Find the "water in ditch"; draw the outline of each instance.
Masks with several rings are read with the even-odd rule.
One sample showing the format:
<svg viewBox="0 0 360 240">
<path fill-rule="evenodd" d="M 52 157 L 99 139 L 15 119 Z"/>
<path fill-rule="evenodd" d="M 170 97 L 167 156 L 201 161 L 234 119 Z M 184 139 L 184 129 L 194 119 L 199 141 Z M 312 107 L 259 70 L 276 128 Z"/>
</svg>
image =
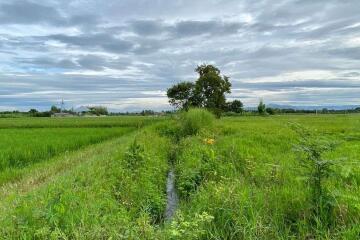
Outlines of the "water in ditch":
<svg viewBox="0 0 360 240">
<path fill-rule="evenodd" d="M 175 176 L 174 169 L 170 169 L 170 170 L 167 177 L 166 191 L 167 195 L 167 202 L 165 214 L 165 220 L 171 220 L 173 217 L 176 211 L 178 204 L 178 196 L 175 187 Z"/>
</svg>

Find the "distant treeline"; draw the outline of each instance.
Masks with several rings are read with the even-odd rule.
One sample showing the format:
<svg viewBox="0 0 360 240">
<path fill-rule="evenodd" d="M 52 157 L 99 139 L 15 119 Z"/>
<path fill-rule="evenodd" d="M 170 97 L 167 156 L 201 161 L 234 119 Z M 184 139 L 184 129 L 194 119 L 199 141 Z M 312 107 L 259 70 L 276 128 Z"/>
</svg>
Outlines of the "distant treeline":
<svg viewBox="0 0 360 240">
<path fill-rule="evenodd" d="M 258 115 L 263 115 L 265 114 L 270 115 L 293 114 L 339 114 L 360 113 L 360 107 L 355 108 L 351 109 L 347 109 L 337 110 L 324 108 L 320 110 L 307 110 L 303 109 L 283 108 L 285 109 L 267 107 L 265 109 L 265 113 L 260 114 L 258 109 L 244 109 L 240 112 L 231 111 L 230 109 L 222 114 L 225 116 Z M 51 111 L 45 111 L 41 112 L 33 109 L 27 112 L 15 111 L 6 111 L 0 112 L 0 118 L 25 117 L 50 117 L 57 112 Z M 118 112 L 116 113 L 112 112 L 106 113 L 104 112 L 100 115 L 119 116 L 164 116 L 173 114 L 178 111 L 173 110 L 161 111 L 147 110 L 143 110 L 139 112 Z M 63 110 L 62 112 L 76 115 L 80 115 L 70 110 Z"/>
<path fill-rule="evenodd" d="M 265 110 L 263 114 L 273 115 L 286 114 L 341 114 L 356 113 L 360 113 L 360 107 L 349 109 L 345 109 L 337 110 L 324 108 L 320 110 L 318 109 L 310 109 L 312 110 L 307 109 L 303 109 L 283 108 L 275 108 L 267 107 L 269 108 L 265 108 Z M 254 109 L 252 110 L 246 109 L 248 110 L 244 110 L 241 114 L 246 115 L 259 115 L 260 113 L 258 109 Z M 229 112 L 227 112 L 223 115 L 239 115 Z"/>
</svg>

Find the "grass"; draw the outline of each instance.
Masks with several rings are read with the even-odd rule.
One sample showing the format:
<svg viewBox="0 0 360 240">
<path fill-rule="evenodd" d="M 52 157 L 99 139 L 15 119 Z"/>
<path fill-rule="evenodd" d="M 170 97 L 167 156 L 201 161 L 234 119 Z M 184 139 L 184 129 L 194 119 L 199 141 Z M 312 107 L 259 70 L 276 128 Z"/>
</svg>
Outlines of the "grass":
<svg viewBox="0 0 360 240">
<path fill-rule="evenodd" d="M 35 129 L 0 129 L 0 133 L 2 137 L 0 144 L 0 185 L 8 181 L 18 178 L 23 171 L 28 167 L 36 163 L 47 160 L 62 153 L 79 149 L 84 146 L 101 142 L 102 141 L 122 135 L 134 130 L 134 128 L 107 128 L 103 129 L 97 128 L 58 128 L 54 129 L 50 128 Z"/>
<path fill-rule="evenodd" d="M 123 116 L 119 117 L 78 117 L 56 118 L 42 118 L 38 117 L 32 118 L 29 117 L 25 118 L 0 118 L 0 129 L 5 128 L 76 128 L 96 128 L 127 127 L 140 127 L 159 121 L 163 120 L 163 118 L 158 118 L 151 116 Z"/>
<path fill-rule="evenodd" d="M 8 195 L 2 199 L 1 209 L 3 213 L 0 217 L 1 226 L 0 235 L 6 238 L 29 238 L 36 237 L 41 239 L 58 238 L 94 239 L 111 238 L 137 239 L 138 235 L 149 234 L 145 231 L 151 230 L 151 224 L 161 221 L 162 213 L 165 207 L 165 197 L 163 193 L 166 179 L 167 165 L 167 150 L 169 142 L 167 139 L 150 132 L 144 131 L 135 136 L 133 134 L 124 136 L 117 139 L 94 146 L 95 150 L 90 147 L 82 150 L 89 158 L 64 172 L 47 180 L 41 185 L 21 197 L 17 193 Z M 143 156 L 145 161 L 134 169 L 127 168 L 129 145 L 135 141 L 143 147 Z M 71 162 L 79 157 L 76 152 L 69 156 Z M 152 141 L 159 143 L 155 148 Z M 89 150 L 93 153 L 90 155 L 86 154 Z M 47 168 L 52 169 L 51 165 Z"/>
<path fill-rule="evenodd" d="M 213 221 L 205 227 L 204 239 L 284 239 L 293 238 L 358 239 L 360 232 L 359 201 L 360 191 L 358 179 L 359 168 L 354 165 L 359 163 L 360 152 L 358 135 L 359 131 L 359 116 L 355 115 L 345 116 L 328 116 L 285 116 L 263 117 L 228 118 L 218 122 L 214 145 L 205 144 L 202 139 L 211 136 L 213 132 L 185 138 L 181 141 L 177 161 L 178 189 L 183 199 L 181 209 L 186 215 L 193 216 L 197 213 L 205 212 L 214 217 Z M 334 200 L 332 210 L 332 224 L 325 226 L 321 224 L 315 226 L 311 223 L 312 217 L 310 196 L 311 188 L 302 179 L 296 154 L 293 150 L 294 145 L 298 143 L 298 136 L 291 129 L 287 122 L 297 122 L 307 126 L 317 134 L 329 140 L 336 140 L 339 145 L 334 151 L 326 154 L 325 158 L 336 159 L 341 163 L 334 167 L 335 174 L 325 183 Z M 340 174 L 350 168 L 350 175 Z M 351 175 L 351 180 L 347 179 Z"/>
<path fill-rule="evenodd" d="M 108 140 L 85 146 L 76 151 L 59 153 L 55 157 L 27 166 L 20 179 L 2 186 L 0 196 L 0 237 L 14 239 L 157 239 L 360 239 L 360 224 L 360 115 L 299 115 L 226 117 L 209 124 L 196 125 L 201 117 L 195 112 L 188 124 L 176 118 L 163 120 L 153 124 L 144 124 L 142 128 L 135 131 L 124 132 Z M 299 160 L 303 155 L 293 149 L 301 143 L 298 133 L 294 132 L 290 123 L 297 123 L 310 129 L 315 143 L 317 135 L 327 141 L 337 143 L 333 151 L 325 151 L 316 161 L 333 160 L 327 175 L 323 179 L 321 187 L 329 197 L 328 207 L 314 215 L 312 196 L 312 187 L 303 172 L 304 168 Z M 173 221 L 163 221 L 166 202 L 166 175 L 172 164 L 176 174 L 176 186 L 181 200 Z M 83 130 L 98 136 L 100 131 L 118 129 L 109 127 L 97 128 L 111 123 L 101 123 L 100 117 L 94 128 L 68 128 L 16 129 L 20 132 L 33 131 L 62 131 L 64 138 L 72 139 Z M 321 214 L 328 214 L 330 221 L 325 221 Z M 192 126 L 199 126 L 195 132 Z M 20 145 L 19 149 L 23 149 L 24 144 Z M 11 131 L 15 129 L 2 129 Z"/>
</svg>

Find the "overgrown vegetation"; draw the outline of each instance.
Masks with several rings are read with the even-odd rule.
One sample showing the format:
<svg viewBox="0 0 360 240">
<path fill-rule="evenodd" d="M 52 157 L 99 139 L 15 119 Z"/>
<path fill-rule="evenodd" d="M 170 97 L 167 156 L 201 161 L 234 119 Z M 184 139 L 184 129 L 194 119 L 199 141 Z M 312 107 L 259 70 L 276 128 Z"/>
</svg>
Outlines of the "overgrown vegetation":
<svg viewBox="0 0 360 240">
<path fill-rule="evenodd" d="M 183 112 L 180 116 L 181 132 L 182 130 L 183 135 L 195 135 L 199 133 L 201 129 L 208 129 L 212 127 L 214 121 L 214 117 L 213 114 L 204 109 L 196 108 L 198 109 L 192 109 L 187 112 Z"/>
<path fill-rule="evenodd" d="M 203 109 L 191 109 L 180 115 L 123 135 L 110 141 L 96 144 L 68 154 L 63 160 L 66 165 L 73 163 L 71 168 L 62 169 L 59 173 L 52 175 L 35 174 L 32 169 L 15 185 L 7 184 L 2 187 L 0 198 L 0 234 L 1 238 L 76 239 L 269 239 L 358 239 L 360 235 L 360 170 L 359 166 L 360 148 L 359 115 L 283 116 L 228 118 L 216 120 L 212 114 Z M 172 221 L 164 221 L 164 213 L 166 206 L 166 177 L 171 163 L 175 166 L 176 188 L 180 196 L 180 204 Z M 46 172 L 56 172 L 62 159 L 58 158 L 41 167 Z M 300 127 L 289 127 L 288 122 L 296 122 Z M 329 143 L 338 142 L 336 149 Z M 22 131 L 33 129 L 18 129 Z"/>
<path fill-rule="evenodd" d="M 310 191 L 309 200 L 312 213 L 310 217 L 310 223 L 315 225 L 316 229 L 323 228 L 327 229 L 331 227 L 336 217 L 334 214 L 334 209 L 336 202 L 334 198 L 331 194 L 326 185 L 326 183 L 333 174 L 333 170 L 334 160 L 328 160 L 324 159 L 323 155 L 334 148 L 334 143 L 332 143 L 323 138 L 320 138 L 311 134 L 310 130 L 304 128 L 295 124 L 293 127 L 298 134 L 300 138 L 298 145 L 296 145 L 296 150 L 298 153 L 298 158 L 300 167 L 300 171 Z"/>
</svg>

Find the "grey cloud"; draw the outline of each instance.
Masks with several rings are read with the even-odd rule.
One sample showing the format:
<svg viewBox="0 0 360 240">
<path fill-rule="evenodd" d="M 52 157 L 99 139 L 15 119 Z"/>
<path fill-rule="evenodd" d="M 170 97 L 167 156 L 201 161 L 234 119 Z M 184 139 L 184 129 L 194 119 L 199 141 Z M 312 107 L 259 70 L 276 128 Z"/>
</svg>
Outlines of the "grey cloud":
<svg viewBox="0 0 360 240">
<path fill-rule="evenodd" d="M 351 59 L 358 60 L 360 60 L 360 48 L 358 47 L 350 47 L 346 48 L 341 48 L 331 49 L 326 52 L 331 56 L 334 56 Z"/>
<path fill-rule="evenodd" d="M 360 6 L 360 1 L 352 0 L 347 1 L 331 0 L 324 1 L 296 0 L 279 1 L 223 0 L 129 1 L 103 1 L 21 0 L 0 3 L 0 57 L 1 81 L 0 96 L 5 105 L 24 106 L 43 106 L 42 101 L 48 103 L 63 97 L 74 104 L 101 103 L 120 105 L 126 101 L 141 104 L 161 99 L 161 94 L 155 94 L 182 80 L 194 81 L 197 76 L 194 70 L 197 64 L 206 63 L 216 64 L 225 74 L 230 76 L 234 87 L 242 90 L 229 96 L 244 99 L 245 104 L 256 104 L 261 96 L 265 101 L 306 103 L 312 101 L 320 104 L 326 100 L 346 104 L 358 101 L 359 91 L 359 60 L 358 42 L 360 31 L 358 10 Z M 283 76 L 295 72 L 301 77 L 301 71 L 306 71 L 306 77 L 298 81 L 290 81 Z M 319 80 L 318 71 L 331 74 L 331 79 Z M 25 8 L 31 10 L 19 16 Z M 313 70 L 314 76 L 308 76 Z M 270 78 L 272 82 L 263 82 Z"/>
<path fill-rule="evenodd" d="M 38 3 L 20 0 L 0 5 L 0 23 L 28 24 L 41 23 L 46 23 L 46 22 L 57 25 L 65 23 L 64 18 L 60 15 L 58 11 L 51 7 L 38 4 Z"/>
<path fill-rule="evenodd" d="M 56 40 L 66 44 L 81 47 L 85 47 L 93 49 L 96 48 L 100 48 L 104 50 L 112 52 L 119 53 L 127 52 L 132 49 L 134 43 L 121 39 L 117 38 L 109 34 L 100 33 L 98 34 L 84 34 L 72 36 L 62 34 L 54 35 L 47 37 L 50 39 Z"/>
<path fill-rule="evenodd" d="M 117 69 L 124 69 L 129 66 L 131 65 L 131 61 L 129 60 L 117 58 L 118 59 L 107 59 L 107 58 L 94 55 L 87 55 L 83 56 L 80 56 L 77 62 L 82 68 L 86 69 L 90 69 L 96 71 L 100 71 L 104 69 L 106 66 L 106 68 Z"/>
<path fill-rule="evenodd" d="M 84 27 L 95 26 L 101 22 L 99 17 L 94 14 L 78 14 L 71 16 L 62 15 L 59 10 L 50 5 L 46 5 L 40 4 L 36 1 L 20 0 L 16 0 L 10 3 L 0 4 L 0 24 L 22 24 L 26 25 L 31 24 L 45 24 L 50 25 L 67 27 L 68 26 L 80 26 Z"/>
<path fill-rule="evenodd" d="M 360 81 L 350 81 L 346 79 L 340 80 L 312 80 L 292 81 L 270 82 L 259 82 L 251 83 L 249 82 L 239 83 L 236 85 L 249 89 L 273 90 L 279 91 L 285 89 L 308 88 L 315 88 L 320 89 L 324 88 L 329 89 L 333 88 L 340 89 L 345 89 L 349 88 L 354 89 L 360 89 Z"/>
<path fill-rule="evenodd" d="M 181 21 L 177 23 L 174 27 L 174 31 L 176 35 L 181 37 L 184 36 L 193 36 L 207 34 L 234 34 L 238 32 L 238 31 L 242 26 L 242 24 L 238 23 L 227 22 L 211 20 L 212 21 L 195 21 L 191 20 L 193 21 Z"/>
<path fill-rule="evenodd" d="M 37 58 L 31 59 L 27 58 L 21 58 L 17 61 L 26 65 L 30 65 L 42 68 L 55 68 L 70 69 L 74 69 L 78 68 L 78 65 L 74 62 L 72 60 L 64 59 L 58 60 L 48 57 L 41 57 Z"/>
<path fill-rule="evenodd" d="M 187 37 L 214 34 L 212 35 L 231 34 L 236 34 L 241 28 L 245 26 L 243 23 L 218 20 L 208 20 L 204 21 L 194 20 L 185 20 L 177 21 L 173 23 L 168 23 L 161 20 L 147 19 L 149 20 L 138 20 L 129 22 L 130 30 L 139 35 L 144 36 L 152 36 L 162 34 L 166 34 L 170 37 Z"/>
<path fill-rule="evenodd" d="M 131 29 L 136 33 L 140 35 L 153 35 L 161 33 L 163 33 L 165 29 L 166 28 L 161 20 L 138 20 L 134 21 L 131 21 L 130 24 Z"/>
</svg>

